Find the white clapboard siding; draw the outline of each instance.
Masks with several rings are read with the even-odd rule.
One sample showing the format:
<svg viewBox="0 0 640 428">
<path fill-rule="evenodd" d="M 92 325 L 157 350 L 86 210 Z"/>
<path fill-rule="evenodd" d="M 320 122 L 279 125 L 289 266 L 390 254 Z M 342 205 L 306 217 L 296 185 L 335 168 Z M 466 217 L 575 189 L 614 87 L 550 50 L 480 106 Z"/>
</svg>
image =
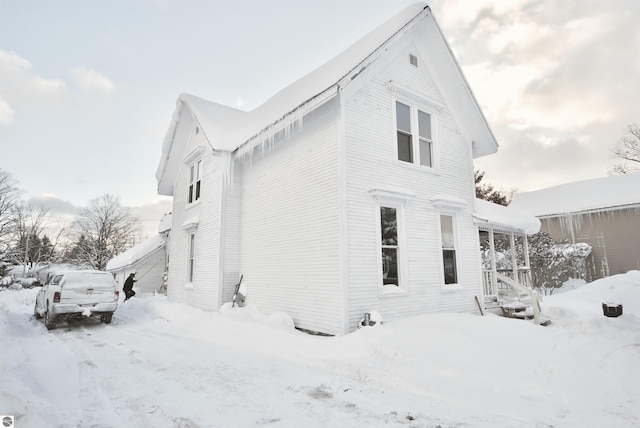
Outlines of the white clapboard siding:
<svg viewBox="0 0 640 428">
<path fill-rule="evenodd" d="M 203 171 L 200 200 L 192 204 L 188 204 L 189 164 L 181 164 L 174 190 L 173 215 L 173 225 L 171 233 L 170 260 L 167 294 L 169 299 L 184 302 L 208 310 L 218 310 L 219 257 L 220 251 L 219 235 L 220 229 L 220 205 L 221 181 L 219 164 L 221 159 L 213 154 L 202 133 L 195 134 L 195 130 L 185 150 L 184 157 L 198 147 L 202 147 Z M 196 253 L 193 284 L 187 284 L 189 232 L 181 227 L 185 222 L 196 217 L 200 220 L 195 230 L 196 236 Z"/>
<path fill-rule="evenodd" d="M 288 137 L 284 136 L 265 148 L 264 156 L 257 155 L 244 161 L 241 198 L 242 221 L 240 229 L 240 271 L 248 288 L 248 301 L 266 312 L 284 311 L 292 317 L 297 327 L 327 333 L 336 334 L 341 331 L 341 298 L 339 280 L 338 246 L 339 240 L 337 137 L 337 103 L 334 99 L 304 117 L 303 126 Z"/>
<path fill-rule="evenodd" d="M 223 191 L 222 208 L 222 234 L 220 238 L 222 251 L 221 255 L 223 268 L 222 275 L 222 289 L 220 305 L 232 301 L 235 291 L 236 286 L 240 279 L 242 272 L 240 271 L 241 261 L 240 253 L 242 220 L 242 202 L 243 178 L 243 167 L 242 162 L 236 161 L 233 171 L 233 175 L 229 185 L 225 187 Z"/>
<path fill-rule="evenodd" d="M 473 296 L 479 293 L 478 236 L 472 220 L 473 198 L 473 166 L 470 144 L 461 137 L 458 127 L 427 67 L 429 59 L 421 57 L 412 45 L 394 56 L 384 69 L 346 101 L 345 123 L 348 249 L 348 297 L 350 330 L 354 329 L 364 313 L 373 310 L 379 311 L 384 319 L 391 320 L 424 313 L 441 311 L 470 312 L 475 310 Z M 437 172 L 408 167 L 395 160 L 395 119 L 393 115 L 394 95 L 389 82 L 444 107 L 437 113 L 437 148 L 439 167 Z M 377 230 L 376 201 L 367 191 L 374 187 L 408 189 L 417 196 L 404 206 L 404 220 L 406 240 L 403 250 L 407 256 L 408 293 L 403 295 L 380 294 L 378 283 L 378 258 L 379 238 Z M 468 203 L 458 213 L 458 271 L 463 290 L 443 290 L 439 233 L 439 211 L 429 200 L 437 194 L 453 195 Z M 409 53 L 417 55 L 419 67 L 412 66 L 408 61 Z"/>
</svg>

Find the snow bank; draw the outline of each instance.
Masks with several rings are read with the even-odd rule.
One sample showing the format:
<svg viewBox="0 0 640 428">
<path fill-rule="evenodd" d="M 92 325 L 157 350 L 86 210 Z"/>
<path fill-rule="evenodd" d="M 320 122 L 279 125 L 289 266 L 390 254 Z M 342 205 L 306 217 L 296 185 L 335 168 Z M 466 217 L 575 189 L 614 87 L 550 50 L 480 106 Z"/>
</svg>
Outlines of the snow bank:
<svg viewBox="0 0 640 428">
<path fill-rule="evenodd" d="M 11 414 L 17 418 L 16 426 L 32 427 L 63 426 L 80 410 L 77 398 L 78 382 L 77 369 L 78 361 L 73 353 L 63 344 L 51 337 L 42 323 L 34 319 L 32 315 L 37 289 L 24 289 L 22 290 L 0 292 L 0 335 L 3 345 L 0 355 L 0 414 Z"/>
<path fill-rule="evenodd" d="M 576 318 L 582 320 L 586 317 L 602 318 L 603 322 L 613 321 L 603 317 L 602 303 L 611 302 L 623 305 L 623 316 L 636 317 L 640 320 L 640 271 L 630 271 L 630 272 L 601 279 L 577 288 L 571 291 L 553 295 L 544 299 L 544 310 L 559 318 Z"/>
<path fill-rule="evenodd" d="M 493 315 L 428 314 L 363 328 L 343 337 L 316 337 L 293 330 L 290 316 L 280 313 L 267 315 L 254 306 L 223 307 L 220 312 L 209 312 L 169 301 L 165 296 L 134 297 L 119 307 L 110 326 L 92 320 L 77 321 L 48 333 L 41 322 L 33 320 L 33 302 L 38 289 L 0 290 L 0 335 L 7 344 L 0 355 L 0 414 L 15 414 L 18 426 L 224 426 L 387 427 L 452 426 L 491 427 L 553 426 L 564 427 L 637 426 L 640 419 L 640 370 L 640 271 L 603 279 L 562 294 L 544 298 L 543 312 L 553 320 L 549 328 Z M 605 300 L 623 303 L 624 314 L 617 318 L 603 317 L 601 305 Z"/>
</svg>

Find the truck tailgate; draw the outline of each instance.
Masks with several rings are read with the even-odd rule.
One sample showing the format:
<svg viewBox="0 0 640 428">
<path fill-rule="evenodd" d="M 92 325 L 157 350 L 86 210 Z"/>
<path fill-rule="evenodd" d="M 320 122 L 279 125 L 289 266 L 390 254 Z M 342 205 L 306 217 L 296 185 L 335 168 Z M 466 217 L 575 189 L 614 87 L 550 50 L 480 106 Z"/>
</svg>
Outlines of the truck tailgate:
<svg viewBox="0 0 640 428">
<path fill-rule="evenodd" d="M 110 274 L 106 273 L 84 274 L 70 277 L 66 277 L 61 286 L 61 290 L 60 303 L 72 303 L 80 305 L 88 305 L 98 303 L 114 302 L 116 298 L 116 284 Z"/>
</svg>

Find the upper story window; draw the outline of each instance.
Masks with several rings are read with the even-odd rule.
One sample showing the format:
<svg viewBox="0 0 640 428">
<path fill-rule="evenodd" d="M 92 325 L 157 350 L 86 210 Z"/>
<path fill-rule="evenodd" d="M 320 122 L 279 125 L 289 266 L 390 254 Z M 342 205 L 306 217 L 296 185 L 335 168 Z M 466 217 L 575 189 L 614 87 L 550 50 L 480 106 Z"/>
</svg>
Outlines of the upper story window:
<svg viewBox="0 0 640 428">
<path fill-rule="evenodd" d="M 397 158 L 401 161 L 429 167 L 434 167 L 434 163 L 432 129 L 432 118 L 431 114 L 413 106 L 397 101 L 396 106 L 397 151 Z"/>
<path fill-rule="evenodd" d="M 192 203 L 200 199 L 201 193 L 202 166 L 202 159 L 199 159 L 190 165 L 190 177 L 188 195 L 188 203 Z"/>
</svg>

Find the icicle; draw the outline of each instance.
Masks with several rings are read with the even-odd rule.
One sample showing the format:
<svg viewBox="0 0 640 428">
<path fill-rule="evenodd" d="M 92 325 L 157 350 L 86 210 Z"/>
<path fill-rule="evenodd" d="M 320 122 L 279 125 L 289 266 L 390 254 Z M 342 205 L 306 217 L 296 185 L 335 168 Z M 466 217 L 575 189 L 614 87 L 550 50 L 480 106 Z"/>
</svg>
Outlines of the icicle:
<svg viewBox="0 0 640 428">
<path fill-rule="evenodd" d="M 288 139 L 297 132 L 303 129 L 303 118 L 309 107 L 305 104 L 294 110 L 278 121 L 273 123 L 265 128 L 238 148 L 235 155 L 236 159 L 248 160 L 251 164 L 256 149 L 260 151 L 259 156 L 264 156 L 265 153 L 274 149 L 276 141 L 280 139 Z"/>
<path fill-rule="evenodd" d="M 220 167 L 222 182 L 222 186 L 225 190 L 231 186 L 233 182 L 233 174 L 234 164 L 235 160 L 232 153 L 227 151 L 220 151 Z"/>
</svg>

